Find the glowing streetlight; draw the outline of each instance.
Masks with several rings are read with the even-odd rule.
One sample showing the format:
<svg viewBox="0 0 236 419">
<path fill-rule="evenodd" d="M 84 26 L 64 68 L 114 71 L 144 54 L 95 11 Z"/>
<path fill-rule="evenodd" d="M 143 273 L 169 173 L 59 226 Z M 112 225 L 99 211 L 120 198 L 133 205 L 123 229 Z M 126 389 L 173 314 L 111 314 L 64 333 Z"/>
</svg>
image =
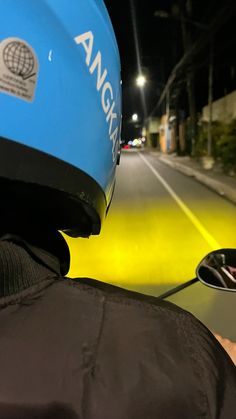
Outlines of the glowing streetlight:
<svg viewBox="0 0 236 419">
<path fill-rule="evenodd" d="M 146 77 L 140 74 L 136 79 L 136 82 L 137 86 L 143 88 L 146 83 L 147 79 L 146 81 Z"/>
<path fill-rule="evenodd" d="M 136 113 L 132 115 L 132 121 L 134 122 L 138 121 L 138 115 Z"/>
</svg>

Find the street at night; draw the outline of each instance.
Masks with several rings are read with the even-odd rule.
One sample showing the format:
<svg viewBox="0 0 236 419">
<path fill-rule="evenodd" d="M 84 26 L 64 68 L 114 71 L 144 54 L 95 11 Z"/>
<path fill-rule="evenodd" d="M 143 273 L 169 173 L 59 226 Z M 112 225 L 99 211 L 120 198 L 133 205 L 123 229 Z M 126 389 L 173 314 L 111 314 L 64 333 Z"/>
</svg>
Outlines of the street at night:
<svg viewBox="0 0 236 419">
<path fill-rule="evenodd" d="M 236 227 L 236 38 L 235 24 L 236 0 L 129 0 L 123 3 L 112 0 L 0 0 L 0 192 L 0 419 L 236 419 Z"/>
</svg>

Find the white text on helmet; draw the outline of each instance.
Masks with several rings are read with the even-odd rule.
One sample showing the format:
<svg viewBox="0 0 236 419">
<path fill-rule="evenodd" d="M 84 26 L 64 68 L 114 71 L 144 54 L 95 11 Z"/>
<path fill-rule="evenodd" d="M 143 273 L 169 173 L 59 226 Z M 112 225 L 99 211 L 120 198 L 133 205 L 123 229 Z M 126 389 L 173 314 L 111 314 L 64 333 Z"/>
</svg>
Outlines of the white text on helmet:
<svg viewBox="0 0 236 419">
<path fill-rule="evenodd" d="M 109 125 L 109 137 L 113 144 L 112 149 L 113 161 L 115 161 L 119 144 L 119 129 L 117 115 L 115 111 L 116 103 L 114 100 L 113 88 L 111 83 L 106 80 L 108 75 L 108 71 L 106 67 L 102 73 L 102 55 L 99 49 L 91 64 L 91 60 L 93 53 L 94 36 L 92 32 L 88 31 L 74 38 L 76 44 L 82 44 L 85 51 L 86 55 L 85 61 L 91 75 L 97 70 L 97 81 L 96 88 L 99 93 L 101 90 L 101 99 L 102 109 L 106 115 L 106 120 Z"/>
</svg>

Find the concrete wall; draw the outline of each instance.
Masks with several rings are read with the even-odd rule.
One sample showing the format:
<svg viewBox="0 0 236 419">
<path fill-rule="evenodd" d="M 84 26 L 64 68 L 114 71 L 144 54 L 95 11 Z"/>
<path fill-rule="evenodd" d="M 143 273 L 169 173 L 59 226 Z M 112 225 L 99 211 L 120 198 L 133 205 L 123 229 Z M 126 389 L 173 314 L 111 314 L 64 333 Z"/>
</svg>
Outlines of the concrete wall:
<svg viewBox="0 0 236 419">
<path fill-rule="evenodd" d="M 232 119 L 236 118 L 236 91 L 233 92 L 218 100 L 213 102 L 212 114 L 213 120 L 214 121 L 230 122 Z M 204 122 L 208 122 L 209 118 L 209 106 L 205 106 L 202 110 L 202 119 Z"/>
<path fill-rule="evenodd" d="M 161 123 L 159 128 L 160 138 L 160 147 L 161 151 L 165 153 L 167 151 L 166 148 L 166 127 L 167 119 L 166 115 L 163 115 L 161 118 Z"/>
<path fill-rule="evenodd" d="M 160 150 L 164 153 L 166 153 L 174 151 L 175 147 L 175 139 L 173 131 L 170 127 L 168 121 L 167 115 L 163 115 L 161 118 L 161 123 L 159 128 L 160 138 Z"/>
<path fill-rule="evenodd" d="M 156 117 L 152 117 L 148 118 L 148 129 L 150 134 L 155 134 L 159 133 L 160 119 Z"/>
</svg>

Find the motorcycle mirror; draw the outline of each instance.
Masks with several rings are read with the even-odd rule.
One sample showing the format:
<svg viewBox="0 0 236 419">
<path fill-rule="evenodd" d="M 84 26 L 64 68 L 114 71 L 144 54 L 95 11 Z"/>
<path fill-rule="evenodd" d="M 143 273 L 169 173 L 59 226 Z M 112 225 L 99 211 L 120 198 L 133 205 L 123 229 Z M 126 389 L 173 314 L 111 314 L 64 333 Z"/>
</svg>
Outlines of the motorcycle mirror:
<svg viewBox="0 0 236 419">
<path fill-rule="evenodd" d="M 204 258 L 197 267 L 196 274 L 198 278 L 203 284 L 213 288 L 229 291 L 236 291 L 236 249 L 220 249 L 210 253 L 206 256 Z"/>
</svg>

